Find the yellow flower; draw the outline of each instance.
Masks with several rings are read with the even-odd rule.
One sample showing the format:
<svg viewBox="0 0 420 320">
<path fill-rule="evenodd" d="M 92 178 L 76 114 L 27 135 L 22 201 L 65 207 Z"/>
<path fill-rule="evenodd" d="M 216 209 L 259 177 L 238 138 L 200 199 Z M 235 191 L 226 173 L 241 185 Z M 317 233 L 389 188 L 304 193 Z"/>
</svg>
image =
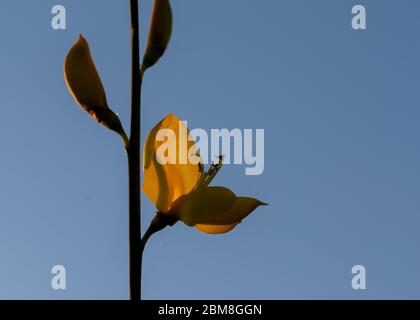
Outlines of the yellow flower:
<svg viewBox="0 0 420 320">
<path fill-rule="evenodd" d="M 119 133 L 125 141 L 126 137 L 120 121 L 117 115 L 109 108 L 106 97 L 105 91 L 91 55 L 88 43 L 81 34 L 69 51 L 65 59 L 64 68 L 64 75 L 67 86 L 73 97 L 80 107 L 87 111 L 89 114 L 101 124 L 118 133 Z"/>
<path fill-rule="evenodd" d="M 189 226 L 194 226 L 205 233 L 216 234 L 225 233 L 231 230 L 255 209 L 264 203 L 256 199 L 247 197 L 237 197 L 229 188 L 209 185 L 222 166 L 222 156 L 218 164 L 212 164 L 207 172 L 204 171 L 201 159 L 185 125 L 175 115 L 169 114 L 152 129 L 146 140 L 144 148 L 143 170 L 144 174 L 143 191 L 155 205 L 160 213 L 170 216 L 182 221 Z M 165 143 L 169 150 L 176 150 L 176 161 L 161 164 L 163 159 L 159 149 Z M 173 132 L 178 139 L 173 140 L 155 139 L 162 130 Z M 195 155 L 195 161 L 181 161 L 182 153 L 188 149 L 188 155 Z M 184 131 L 188 139 L 184 146 L 177 141 Z"/>
</svg>

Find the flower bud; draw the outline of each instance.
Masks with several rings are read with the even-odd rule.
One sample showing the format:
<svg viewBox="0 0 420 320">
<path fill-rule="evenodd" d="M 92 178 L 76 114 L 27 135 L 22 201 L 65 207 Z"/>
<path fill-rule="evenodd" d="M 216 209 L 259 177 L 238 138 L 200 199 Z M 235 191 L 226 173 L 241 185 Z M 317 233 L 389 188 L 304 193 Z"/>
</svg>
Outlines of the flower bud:
<svg viewBox="0 0 420 320">
<path fill-rule="evenodd" d="M 142 68 L 142 72 L 156 63 L 164 53 L 168 45 L 171 36 L 172 30 L 172 13 L 170 4 L 169 0 L 154 0 L 154 3 L 149 31 L 147 46 L 143 59 Z"/>
<path fill-rule="evenodd" d="M 64 68 L 64 74 L 66 83 L 68 88 L 76 102 L 94 118 L 101 124 L 116 132 L 126 141 L 126 136 L 118 117 L 108 106 L 105 91 L 90 52 L 88 43 L 81 34 L 76 42 L 69 51 L 65 59 Z"/>
</svg>

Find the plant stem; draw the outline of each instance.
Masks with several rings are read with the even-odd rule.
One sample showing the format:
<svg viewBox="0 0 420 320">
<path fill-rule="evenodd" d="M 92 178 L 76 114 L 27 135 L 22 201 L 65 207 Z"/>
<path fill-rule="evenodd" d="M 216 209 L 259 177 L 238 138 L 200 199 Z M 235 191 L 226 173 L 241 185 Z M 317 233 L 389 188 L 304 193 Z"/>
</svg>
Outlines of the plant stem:
<svg viewBox="0 0 420 320">
<path fill-rule="evenodd" d="M 139 34 L 139 25 L 138 0 L 130 0 L 131 38 L 131 80 L 132 84 L 131 91 L 131 130 L 128 149 L 127 150 L 128 157 L 129 185 L 129 262 L 130 300 L 141 300 L 141 280 L 142 258 L 141 229 L 140 177 L 140 121 L 141 99 L 141 89 L 142 79 L 140 73 Z"/>
<path fill-rule="evenodd" d="M 168 226 L 172 226 L 176 223 L 178 219 L 177 218 L 170 215 L 166 215 L 160 212 L 157 212 L 151 223 L 149 227 L 143 236 L 141 240 L 141 255 L 143 255 L 143 252 L 146 244 L 149 239 L 153 234 L 158 232 L 162 230 Z"/>
<path fill-rule="evenodd" d="M 150 225 L 146 232 L 145 233 L 141 241 L 145 244 L 150 237 L 152 235 L 155 233 L 160 231 L 168 226 L 173 226 L 178 220 L 177 218 L 171 215 L 167 215 L 160 212 L 157 212 L 152 220 Z"/>
</svg>

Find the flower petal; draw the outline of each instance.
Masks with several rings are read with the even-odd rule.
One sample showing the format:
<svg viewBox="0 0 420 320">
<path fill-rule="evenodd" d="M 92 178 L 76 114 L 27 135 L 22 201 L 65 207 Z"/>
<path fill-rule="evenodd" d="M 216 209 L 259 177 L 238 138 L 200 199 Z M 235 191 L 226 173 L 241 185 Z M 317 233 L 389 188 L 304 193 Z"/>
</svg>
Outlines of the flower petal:
<svg viewBox="0 0 420 320">
<path fill-rule="evenodd" d="M 64 75 L 67 86 L 73 97 L 79 105 L 101 124 L 125 136 L 125 134 L 120 121 L 116 114 L 108 107 L 105 91 L 91 55 L 88 43 L 81 34 L 76 42 L 69 51 L 65 59 L 64 68 Z"/>
<path fill-rule="evenodd" d="M 229 224 L 232 222 L 225 223 L 224 213 L 229 211 L 229 210 L 234 204 L 237 197 L 232 191 L 227 188 L 221 187 L 207 187 L 205 188 L 200 188 L 187 195 L 182 196 L 174 203 L 172 208 L 169 213 L 174 215 L 179 219 L 189 226 L 194 226 L 197 224 L 212 224 L 220 225 Z"/>
<path fill-rule="evenodd" d="M 266 204 L 254 198 L 242 197 L 238 197 L 229 189 L 222 187 L 206 187 L 208 188 L 199 189 L 178 199 L 174 204 L 170 212 L 189 226 L 203 225 L 218 226 L 228 226 L 232 229 L 231 225 L 235 225 L 240 222 L 260 205 Z"/>
<path fill-rule="evenodd" d="M 205 233 L 212 234 L 221 234 L 226 233 L 230 231 L 236 227 L 241 221 L 243 219 L 253 211 L 260 205 L 266 205 L 266 204 L 256 199 L 243 197 L 238 197 L 235 202 L 235 203 L 224 216 L 226 220 L 224 221 L 236 220 L 237 222 L 235 223 L 223 225 L 199 224 L 195 225 L 197 229 Z"/>
<path fill-rule="evenodd" d="M 172 202 L 173 194 L 173 189 L 171 185 L 169 185 L 167 180 L 166 175 L 161 165 L 157 161 L 155 157 L 153 157 L 149 166 L 144 172 L 143 192 L 145 193 L 156 207 L 158 211 L 163 213 L 167 212 L 170 208 Z"/>
<path fill-rule="evenodd" d="M 223 214 L 223 225 L 231 224 L 240 222 L 256 209 L 258 207 L 262 205 L 268 205 L 264 203 L 257 199 L 248 197 L 237 197 L 235 202 L 233 206 L 229 210 Z"/>
<path fill-rule="evenodd" d="M 226 225 L 213 225 L 197 224 L 195 227 L 199 230 L 205 233 L 212 234 L 221 234 L 226 233 L 232 230 L 238 224 L 234 223 L 236 224 Z"/>
<path fill-rule="evenodd" d="M 143 190 L 156 206 L 158 198 L 170 197 L 169 202 L 172 203 L 181 196 L 189 193 L 192 191 L 203 174 L 199 169 L 198 163 L 190 163 L 188 154 L 194 154 L 197 162 L 201 162 L 201 158 L 196 156 L 197 150 L 194 142 L 189 139 L 189 131 L 183 122 L 173 114 L 169 114 L 152 129 L 148 135 L 144 147 L 144 154 L 143 163 L 144 177 Z M 169 150 L 176 151 L 174 164 L 169 162 L 162 164 L 162 160 L 159 156 L 159 149 L 165 143 Z M 175 141 L 170 140 L 164 141 L 158 141 L 156 138 L 161 130 L 169 130 L 174 133 Z M 158 190 L 168 190 L 164 196 L 159 196 L 152 194 L 160 191 Z M 160 212 L 165 212 L 169 209 L 167 204 L 161 207 L 166 210 Z M 167 203 L 166 199 L 163 203 Z"/>
</svg>

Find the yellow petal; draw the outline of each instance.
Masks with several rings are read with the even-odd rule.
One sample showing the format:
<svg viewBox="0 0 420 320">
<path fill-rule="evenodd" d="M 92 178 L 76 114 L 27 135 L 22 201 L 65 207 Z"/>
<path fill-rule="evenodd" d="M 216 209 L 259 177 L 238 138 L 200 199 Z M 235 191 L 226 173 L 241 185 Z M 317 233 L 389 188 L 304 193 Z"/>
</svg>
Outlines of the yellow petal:
<svg viewBox="0 0 420 320">
<path fill-rule="evenodd" d="M 238 224 L 224 225 L 211 225 L 197 224 L 195 227 L 199 230 L 205 233 L 212 234 L 221 234 L 226 233 L 232 230 Z"/>
<path fill-rule="evenodd" d="M 206 187 L 208 188 L 199 189 L 178 199 L 174 204 L 170 212 L 189 226 L 203 225 L 216 226 L 222 226 L 231 230 L 236 224 L 240 222 L 260 205 L 266 204 L 254 198 L 242 197 L 237 197 L 233 192 L 226 188 L 220 187 Z"/>
<path fill-rule="evenodd" d="M 148 135 L 144 146 L 143 159 L 144 180 L 143 185 L 143 191 L 156 206 L 158 205 L 157 199 L 170 199 L 160 202 L 160 211 L 165 213 L 169 208 L 168 202 L 171 203 L 183 195 L 190 193 L 194 188 L 203 174 L 199 169 L 198 163 L 190 163 L 188 155 L 193 153 L 197 161 L 201 162 L 200 158 L 196 156 L 197 150 L 194 142 L 189 139 L 189 132 L 184 123 L 173 114 L 169 114 L 152 129 Z M 176 154 L 174 163 L 170 163 L 162 164 L 157 160 L 159 149 L 164 144 L 175 150 Z M 156 138 L 160 130 L 172 130 L 176 139 L 173 141 L 158 141 Z M 156 192 L 162 192 L 166 195 L 156 195 Z M 183 142 L 179 142 L 180 138 Z"/>
<path fill-rule="evenodd" d="M 243 219 L 253 211 L 260 205 L 266 205 L 266 204 L 256 199 L 242 197 L 238 197 L 236 200 L 234 205 L 230 208 L 228 212 L 224 214 L 226 219 L 225 221 L 233 220 L 237 220 L 237 222 L 232 224 L 222 225 L 217 225 L 197 224 L 195 227 L 199 230 L 205 233 L 212 234 L 221 234 L 226 233 L 230 231 L 236 227 L 241 221 Z"/>
<path fill-rule="evenodd" d="M 154 0 L 154 3 L 149 31 L 148 40 L 146 51 L 143 59 L 142 68 L 143 72 L 148 68 L 154 65 L 164 53 L 166 49 L 170 39 L 172 31 L 172 12 L 169 0 Z"/>
<path fill-rule="evenodd" d="M 266 204 L 257 199 L 248 197 L 237 197 L 235 202 L 233 206 L 229 210 L 223 214 L 222 224 L 224 225 L 236 223 L 240 222 L 256 209 L 258 207 L 262 205 L 266 205 Z"/>
<path fill-rule="evenodd" d="M 108 106 L 105 91 L 91 55 L 87 41 L 86 41 L 81 34 L 76 42 L 69 51 L 65 59 L 64 68 L 64 75 L 67 86 L 73 97 L 79 105 L 96 119 L 101 124 L 121 134 L 123 131 L 120 121 L 113 111 Z"/>
<path fill-rule="evenodd" d="M 144 170 L 143 187 L 143 191 L 149 198 L 156 207 L 158 211 L 163 213 L 167 212 L 170 208 L 173 196 L 173 189 L 168 183 L 165 173 L 160 165 L 157 161 L 155 157 L 153 157 L 149 166 L 147 170 Z"/>
<path fill-rule="evenodd" d="M 194 226 L 197 224 L 203 224 L 220 225 L 231 224 L 231 222 L 226 223 L 225 220 L 224 213 L 229 211 L 229 210 L 234 204 L 237 197 L 232 191 L 227 188 L 221 187 L 207 187 L 203 188 L 200 188 L 187 195 L 182 196 L 174 203 L 172 208 L 169 213 L 174 215 L 179 219 L 189 226 Z M 238 221 L 233 221 L 234 223 Z"/>
</svg>

